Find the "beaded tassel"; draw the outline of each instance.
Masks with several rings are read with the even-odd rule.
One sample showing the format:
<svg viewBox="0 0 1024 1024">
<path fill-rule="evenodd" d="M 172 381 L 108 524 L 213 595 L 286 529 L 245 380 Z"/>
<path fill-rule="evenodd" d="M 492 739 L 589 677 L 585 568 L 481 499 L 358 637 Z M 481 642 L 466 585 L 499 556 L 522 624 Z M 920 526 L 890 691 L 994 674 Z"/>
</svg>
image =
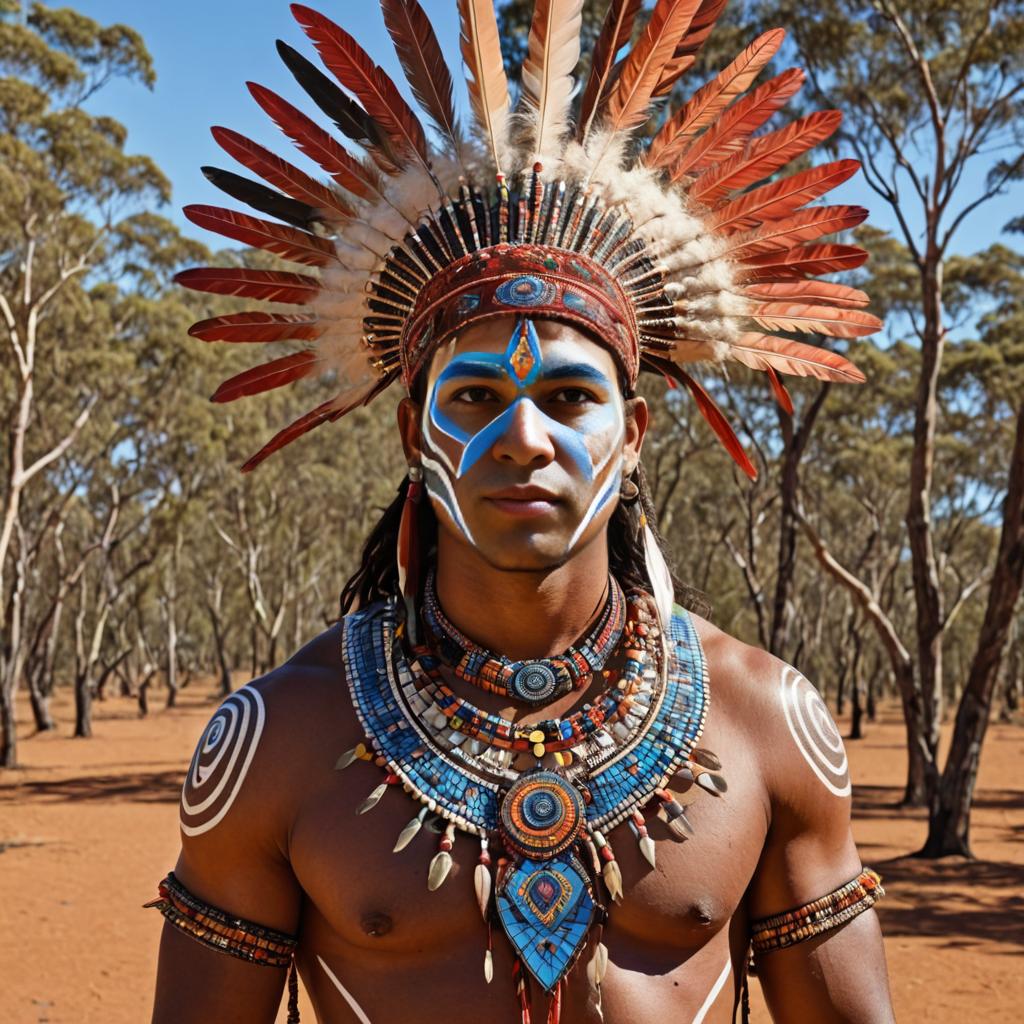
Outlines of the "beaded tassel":
<svg viewBox="0 0 1024 1024">
<path fill-rule="evenodd" d="M 399 835 L 393 848 L 393 853 L 397 853 L 405 849 L 420 830 L 428 812 L 428 808 L 425 805 L 420 811 L 402 830 Z"/>
<path fill-rule="evenodd" d="M 521 962 L 517 957 L 513 964 L 513 979 L 516 995 L 519 1002 L 521 1024 L 532 1024 L 531 1017 L 529 991 Z"/>
<path fill-rule="evenodd" d="M 682 806 L 675 799 L 669 791 L 660 788 L 654 792 L 662 804 L 658 812 L 658 817 L 665 822 L 676 839 L 683 839 L 692 838 L 695 834 L 693 827 L 686 816 Z"/>
<path fill-rule="evenodd" d="M 447 878 L 452 865 L 451 851 L 454 845 L 455 831 L 455 824 L 449 823 L 439 844 L 439 850 L 431 861 L 428 874 L 428 891 L 437 891 Z"/>
<path fill-rule="evenodd" d="M 562 996 L 562 983 L 560 980 L 556 985 L 549 1004 L 547 1019 L 547 1024 L 559 1024 L 561 1014 Z"/>
<path fill-rule="evenodd" d="M 610 896 L 615 902 L 621 902 L 623 891 L 621 871 L 614 855 L 611 845 L 600 831 L 595 830 L 592 834 L 594 842 L 604 863 L 602 869 L 602 875 Z"/>
<path fill-rule="evenodd" d="M 481 850 L 478 863 L 475 869 L 474 878 L 474 883 L 477 900 L 483 919 L 487 922 L 489 915 L 489 907 L 492 888 L 492 880 L 490 870 L 491 859 L 488 848 L 489 840 L 484 836 L 481 840 Z"/>
<path fill-rule="evenodd" d="M 638 809 L 633 812 L 631 824 L 637 837 L 640 851 L 652 868 L 656 868 L 656 854 L 654 841 L 649 836 L 644 817 L 641 811 Z"/>
<path fill-rule="evenodd" d="M 379 802 L 389 787 L 399 782 L 399 777 L 393 773 L 389 773 L 383 782 L 377 786 L 363 802 L 359 806 L 356 811 L 356 815 L 361 815 L 366 813 L 373 809 Z"/>
</svg>

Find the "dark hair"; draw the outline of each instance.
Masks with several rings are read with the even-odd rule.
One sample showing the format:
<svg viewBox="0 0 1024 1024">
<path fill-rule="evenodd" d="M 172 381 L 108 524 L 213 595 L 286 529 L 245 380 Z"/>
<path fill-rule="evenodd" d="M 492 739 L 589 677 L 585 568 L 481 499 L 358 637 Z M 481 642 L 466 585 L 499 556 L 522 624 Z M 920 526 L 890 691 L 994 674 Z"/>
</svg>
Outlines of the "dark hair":
<svg viewBox="0 0 1024 1024">
<path fill-rule="evenodd" d="M 341 615 L 398 593 L 398 576 L 396 550 L 399 527 L 409 481 L 407 476 L 401 482 L 396 496 L 371 531 L 364 546 L 359 567 L 346 583 L 339 598 Z M 639 490 L 638 498 L 629 504 L 620 501 L 613 513 L 608 526 L 609 569 L 626 592 L 651 589 L 646 568 L 643 534 L 639 527 L 639 517 L 641 510 L 660 544 L 655 512 L 642 467 L 638 466 L 633 478 Z M 436 546 L 437 522 L 429 501 L 422 500 L 418 512 L 418 525 L 421 550 L 429 551 Z M 701 592 L 678 580 L 673 570 L 673 582 L 677 601 L 685 607 L 705 616 L 711 613 L 708 602 Z"/>
</svg>

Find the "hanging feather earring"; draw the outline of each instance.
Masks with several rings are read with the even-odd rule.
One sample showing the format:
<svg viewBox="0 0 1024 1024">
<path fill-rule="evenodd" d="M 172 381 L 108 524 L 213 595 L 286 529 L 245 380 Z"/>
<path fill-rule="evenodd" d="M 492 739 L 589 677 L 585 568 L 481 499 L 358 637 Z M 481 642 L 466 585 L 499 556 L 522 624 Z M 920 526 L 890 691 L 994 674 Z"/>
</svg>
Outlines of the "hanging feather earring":
<svg viewBox="0 0 1024 1024">
<path fill-rule="evenodd" d="M 419 531 L 418 514 L 423 488 L 423 472 L 421 466 L 413 465 L 408 469 L 408 482 L 399 525 L 397 545 L 397 564 L 399 588 L 406 606 L 406 630 L 410 643 L 416 644 L 416 620 L 415 599 L 418 592 L 420 571 Z"/>
<path fill-rule="evenodd" d="M 671 574 L 657 539 L 646 518 L 646 514 L 642 514 L 641 519 L 644 541 L 644 550 L 648 576 L 650 581 L 662 628 L 666 628 L 671 620 L 674 597 L 674 587 Z"/>
</svg>

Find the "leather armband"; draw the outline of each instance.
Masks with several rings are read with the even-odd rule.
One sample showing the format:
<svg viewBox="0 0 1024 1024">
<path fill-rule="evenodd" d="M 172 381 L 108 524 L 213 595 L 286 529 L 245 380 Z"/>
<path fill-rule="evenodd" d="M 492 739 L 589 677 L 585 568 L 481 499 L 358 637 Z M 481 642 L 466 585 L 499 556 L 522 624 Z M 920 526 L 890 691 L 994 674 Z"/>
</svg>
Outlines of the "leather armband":
<svg viewBox="0 0 1024 1024">
<path fill-rule="evenodd" d="M 290 965 L 297 945 L 297 938 L 231 915 L 199 899 L 183 886 L 172 872 L 159 885 L 159 897 L 144 907 L 158 909 L 171 925 L 205 945 L 251 963 L 271 967 L 285 968 Z"/>
<path fill-rule="evenodd" d="M 809 904 L 751 923 L 753 953 L 758 955 L 793 945 L 838 927 L 873 906 L 884 894 L 879 874 L 870 869 L 864 869 L 857 877 L 830 893 Z"/>
</svg>

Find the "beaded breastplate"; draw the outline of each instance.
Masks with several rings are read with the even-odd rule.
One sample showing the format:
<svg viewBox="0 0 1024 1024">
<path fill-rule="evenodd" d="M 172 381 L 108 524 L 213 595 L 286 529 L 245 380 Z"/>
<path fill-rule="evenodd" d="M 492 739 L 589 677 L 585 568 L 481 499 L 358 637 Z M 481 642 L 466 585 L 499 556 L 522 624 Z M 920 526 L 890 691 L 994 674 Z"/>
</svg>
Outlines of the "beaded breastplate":
<svg viewBox="0 0 1024 1024">
<path fill-rule="evenodd" d="M 645 826 L 645 810 L 655 808 L 676 839 L 693 834 L 684 811 L 668 789 L 675 779 L 697 779 L 712 793 L 726 789 L 722 777 L 701 764 L 714 756 L 694 749 L 705 722 L 709 699 L 703 650 L 689 615 L 677 608 L 665 635 L 637 623 L 632 597 L 631 642 L 636 648 L 638 633 L 657 654 L 653 665 L 630 649 L 619 682 L 599 698 L 611 706 L 602 717 L 583 707 L 594 727 L 566 731 L 560 719 L 523 727 L 525 745 L 515 739 L 515 727 L 487 724 L 481 712 L 475 735 L 452 709 L 428 652 L 405 650 L 402 605 L 394 600 L 374 605 L 344 619 L 343 657 L 354 706 L 367 739 L 338 759 L 340 769 L 359 759 L 373 761 L 388 774 L 358 809 L 361 814 L 374 807 L 389 786 L 400 785 L 423 806 L 397 838 L 395 853 L 407 847 L 428 817 L 443 837 L 428 870 L 427 888 L 438 889 L 448 875 L 456 832 L 470 833 L 480 841 L 480 857 L 474 876 L 476 895 L 489 932 L 484 975 L 492 980 L 490 925 L 498 923 L 516 953 L 517 993 L 529 1022 L 529 993 L 521 972 L 525 969 L 552 998 L 552 1018 L 557 1021 L 561 982 L 595 931 L 597 942 L 587 973 L 598 992 L 608 955 L 599 936 L 608 914 L 601 884 L 612 901 L 622 898 L 622 880 L 607 833 L 628 820 L 645 857 L 654 865 L 654 846 Z M 500 851 L 492 889 L 491 843 Z M 551 748 L 530 742 L 542 733 L 551 738 Z M 520 767 L 532 752 L 538 755 L 533 767 Z"/>
</svg>

